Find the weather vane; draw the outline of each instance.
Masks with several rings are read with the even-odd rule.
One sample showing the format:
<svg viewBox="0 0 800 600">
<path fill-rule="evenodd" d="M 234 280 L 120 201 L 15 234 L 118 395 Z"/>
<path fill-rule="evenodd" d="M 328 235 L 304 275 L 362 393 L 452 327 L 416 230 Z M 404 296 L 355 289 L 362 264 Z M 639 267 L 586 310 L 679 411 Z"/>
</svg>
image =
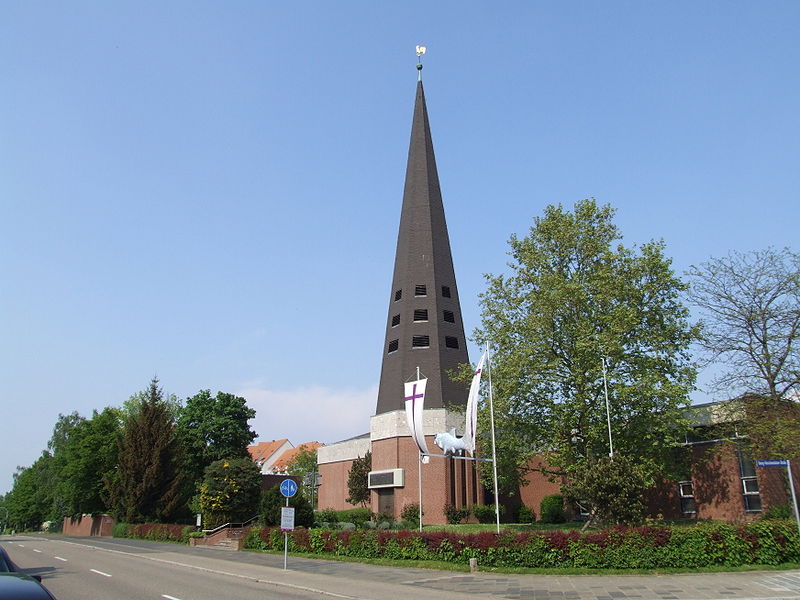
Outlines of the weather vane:
<svg viewBox="0 0 800 600">
<path fill-rule="evenodd" d="M 416 45 L 416 53 L 418 57 L 418 62 L 417 66 L 418 72 L 418 77 L 421 81 L 421 71 L 423 67 L 421 60 L 421 56 L 426 53 L 426 46 Z"/>
</svg>

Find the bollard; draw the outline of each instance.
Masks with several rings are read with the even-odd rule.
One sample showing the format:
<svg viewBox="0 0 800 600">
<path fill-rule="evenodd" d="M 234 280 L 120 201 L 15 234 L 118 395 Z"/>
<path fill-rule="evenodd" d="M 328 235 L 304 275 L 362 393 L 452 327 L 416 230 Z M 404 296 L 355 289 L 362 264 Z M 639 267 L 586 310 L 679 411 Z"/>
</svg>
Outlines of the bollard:
<svg viewBox="0 0 800 600">
<path fill-rule="evenodd" d="M 477 572 L 478 570 L 477 558 L 470 558 L 469 560 L 470 572 L 473 573 Z"/>
</svg>

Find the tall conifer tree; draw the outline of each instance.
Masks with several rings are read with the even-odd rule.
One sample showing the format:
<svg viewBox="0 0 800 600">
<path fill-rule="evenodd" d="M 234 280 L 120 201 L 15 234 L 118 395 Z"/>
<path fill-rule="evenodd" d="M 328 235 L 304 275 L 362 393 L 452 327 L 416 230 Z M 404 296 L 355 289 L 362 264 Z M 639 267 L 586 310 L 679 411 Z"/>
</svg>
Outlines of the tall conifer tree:
<svg viewBox="0 0 800 600">
<path fill-rule="evenodd" d="M 154 377 L 137 412 L 127 419 L 119 445 L 119 463 L 115 476 L 109 482 L 110 502 L 118 518 L 127 522 L 164 521 L 171 520 L 183 506 L 185 499 L 183 492 L 185 488 L 180 475 L 180 449 L 170 409 L 164 400 L 162 390 L 158 385 L 158 379 Z"/>
</svg>

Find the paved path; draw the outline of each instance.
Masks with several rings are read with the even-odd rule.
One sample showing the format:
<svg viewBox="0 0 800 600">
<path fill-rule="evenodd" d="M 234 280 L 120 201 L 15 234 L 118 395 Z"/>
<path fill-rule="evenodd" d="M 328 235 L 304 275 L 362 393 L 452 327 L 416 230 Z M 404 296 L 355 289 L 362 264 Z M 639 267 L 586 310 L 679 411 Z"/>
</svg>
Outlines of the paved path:
<svg viewBox="0 0 800 600">
<path fill-rule="evenodd" d="M 725 599 L 800 600 L 800 570 L 668 575 L 607 575 L 603 576 L 515 575 L 480 572 L 474 574 L 413 568 L 395 568 L 288 556 L 288 571 L 283 571 L 283 556 L 248 552 L 232 552 L 142 541 L 101 538 L 71 538 L 59 536 L 42 536 L 50 540 L 92 545 L 98 549 L 109 549 L 137 555 L 145 559 L 173 561 L 203 569 L 212 560 L 218 565 L 222 560 L 229 574 L 311 590 L 319 590 L 331 595 L 360 600 L 378 597 L 377 585 L 383 584 L 394 587 L 401 596 L 407 589 L 408 599 L 437 597 L 442 593 L 448 597 L 459 596 L 464 599 L 599 600 L 633 599 L 642 600 L 721 600 Z M 3 536 L 3 542 L 10 541 L 8 536 Z"/>
</svg>

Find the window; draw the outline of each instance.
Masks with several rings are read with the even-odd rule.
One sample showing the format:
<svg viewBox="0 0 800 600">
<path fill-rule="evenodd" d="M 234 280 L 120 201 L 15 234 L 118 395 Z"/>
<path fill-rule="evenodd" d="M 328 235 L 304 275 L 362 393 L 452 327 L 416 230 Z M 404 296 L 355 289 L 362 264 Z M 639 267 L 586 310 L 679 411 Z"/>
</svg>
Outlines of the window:
<svg viewBox="0 0 800 600">
<path fill-rule="evenodd" d="M 451 291 L 449 286 L 442 286 L 442 296 L 446 298 L 450 298 L 451 296 Z"/>
<path fill-rule="evenodd" d="M 684 514 L 696 514 L 696 506 L 694 496 L 692 481 L 682 481 L 678 483 L 679 488 L 679 492 L 681 512 Z"/>
<path fill-rule="evenodd" d="M 422 296 L 426 296 L 427 292 L 426 285 L 416 285 L 415 288 L 415 296 L 419 297 Z"/>
<path fill-rule="evenodd" d="M 412 336 L 412 348 L 428 348 L 430 345 L 430 340 L 429 336 L 425 335 Z"/>
<path fill-rule="evenodd" d="M 400 315 L 398 314 L 393 316 L 391 322 L 391 326 L 394 327 L 398 326 L 400 323 Z"/>
<path fill-rule="evenodd" d="M 750 512 L 758 512 L 762 511 L 759 486 L 755 470 L 755 464 L 752 458 L 741 450 L 738 454 L 742 489 L 745 511 Z"/>
<path fill-rule="evenodd" d="M 427 309 L 418 309 L 414 310 L 413 317 L 413 322 L 428 322 L 428 313 Z"/>
<path fill-rule="evenodd" d="M 397 289 L 394 295 L 394 301 L 398 301 L 401 300 L 402 295 L 402 291 L 401 289 Z"/>
<path fill-rule="evenodd" d="M 391 340 L 388 345 L 388 353 L 392 353 L 397 351 L 399 346 L 399 340 L 395 339 L 396 340 Z"/>
<path fill-rule="evenodd" d="M 445 344 L 446 348 L 457 349 L 459 348 L 459 343 L 457 337 L 447 336 L 445 338 Z"/>
<path fill-rule="evenodd" d="M 443 313 L 443 318 L 445 322 L 454 323 L 455 323 L 454 314 L 453 312 L 448 310 L 444 310 Z"/>
</svg>

